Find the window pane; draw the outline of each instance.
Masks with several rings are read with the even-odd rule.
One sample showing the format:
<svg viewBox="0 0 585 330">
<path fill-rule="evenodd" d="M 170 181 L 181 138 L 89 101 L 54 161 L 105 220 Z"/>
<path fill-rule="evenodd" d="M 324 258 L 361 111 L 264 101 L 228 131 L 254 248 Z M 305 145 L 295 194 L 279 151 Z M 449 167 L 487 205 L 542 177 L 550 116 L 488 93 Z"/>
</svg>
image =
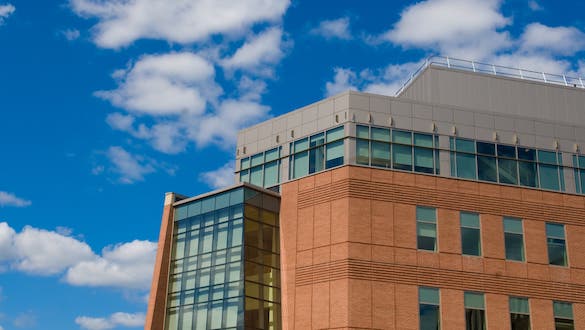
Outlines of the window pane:
<svg viewBox="0 0 585 330">
<path fill-rule="evenodd" d="M 358 138 L 369 139 L 369 127 L 367 126 L 357 125 L 356 131 L 357 129 L 356 135 Z"/>
<path fill-rule="evenodd" d="M 369 141 L 365 140 L 361 140 L 359 138 L 356 142 L 356 160 L 357 164 L 365 165 L 369 165 Z"/>
<path fill-rule="evenodd" d="M 474 179 L 476 178 L 476 164 L 475 155 L 462 153 L 457 153 L 456 155 L 457 177 L 461 178 Z"/>
<path fill-rule="evenodd" d="M 305 138 L 294 142 L 294 152 L 298 152 L 303 151 L 308 149 L 308 140 L 309 139 Z"/>
<path fill-rule="evenodd" d="M 393 140 L 393 142 L 397 143 L 406 144 L 412 144 L 412 136 L 411 132 L 393 130 L 392 134 Z"/>
<path fill-rule="evenodd" d="M 323 145 L 325 142 L 325 137 L 324 133 L 320 133 L 310 137 L 310 145 L 309 145 L 311 148 L 317 146 Z"/>
<path fill-rule="evenodd" d="M 264 172 L 264 186 L 267 187 L 271 187 L 277 185 L 279 182 L 279 170 L 278 161 L 273 161 L 275 162 L 268 163 L 265 165 Z"/>
<path fill-rule="evenodd" d="M 394 144 L 392 148 L 393 150 L 393 166 L 395 169 L 399 169 L 412 171 L 412 147 L 408 146 Z"/>
<path fill-rule="evenodd" d="M 417 245 L 418 249 L 433 251 L 437 250 L 436 249 L 436 225 L 431 223 L 417 222 Z"/>
<path fill-rule="evenodd" d="M 258 167 L 254 167 L 249 171 L 251 171 L 250 178 L 250 183 L 259 186 L 263 186 L 262 170 L 262 166 L 256 166 Z"/>
<path fill-rule="evenodd" d="M 478 179 L 481 180 L 493 182 L 497 182 L 496 157 L 477 156 L 478 175 Z"/>
<path fill-rule="evenodd" d="M 344 164 L 344 140 L 338 140 L 340 141 L 329 143 L 326 147 L 327 149 L 326 168 L 330 168 Z"/>
<path fill-rule="evenodd" d="M 480 227 L 480 222 L 478 213 L 460 212 L 460 224 L 462 227 L 466 227 L 479 229 Z"/>
<path fill-rule="evenodd" d="M 540 187 L 546 189 L 559 190 L 558 166 L 553 165 L 549 165 L 539 164 L 540 180 Z"/>
<path fill-rule="evenodd" d="M 555 330 L 573 330 L 575 329 L 574 325 L 574 321 L 572 320 L 563 319 L 559 318 L 555 318 Z"/>
<path fill-rule="evenodd" d="M 242 170 L 245 169 L 249 168 L 250 164 L 250 158 L 244 158 L 242 159 L 241 160 L 241 166 L 240 166 Z"/>
<path fill-rule="evenodd" d="M 262 153 L 258 154 L 257 154 L 251 157 L 251 167 L 259 165 L 263 163 L 264 161 L 264 157 Z"/>
<path fill-rule="evenodd" d="M 553 307 L 554 315 L 555 317 L 569 319 L 573 319 L 573 310 L 572 305 L 571 303 L 555 301 L 553 303 Z"/>
<path fill-rule="evenodd" d="M 484 330 L 486 329 L 485 324 L 485 315 L 484 310 L 472 309 L 467 309 L 465 310 L 466 322 L 466 330 Z"/>
<path fill-rule="evenodd" d="M 390 146 L 390 144 L 388 143 L 372 141 L 372 157 L 371 164 L 372 166 L 387 167 L 391 167 Z"/>
<path fill-rule="evenodd" d="M 520 314 L 512 313 L 510 314 L 511 326 L 511 330 L 530 330 L 530 315 L 526 314 Z"/>
<path fill-rule="evenodd" d="M 429 173 L 433 174 L 433 165 L 434 167 L 433 158 L 433 150 L 425 148 L 415 147 L 414 150 L 414 162 L 415 160 L 414 166 L 416 172 Z M 431 142 L 432 144 L 432 139 Z"/>
<path fill-rule="evenodd" d="M 536 151 L 533 149 L 522 147 L 518 147 L 518 158 L 523 160 L 536 161 Z"/>
<path fill-rule="evenodd" d="M 480 230 L 472 228 L 462 227 L 461 229 L 462 249 L 462 253 L 466 255 L 479 256 L 481 255 L 481 249 Z"/>
<path fill-rule="evenodd" d="M 417 220 L 422 220 L 428 222 L 433 222 L 433 224 L 436 220 L 436 209 L 431 207 L 417 206 L 416 209 L 416 216 Z"/>
<path fill-rule="evenodd" d="M 371 130 L 371 139 L 374 140 L 381 141 L 390 142 L 390 131 L 389 129 L 377 128 L 372 127 Z"/>
<path fill-rule="evenodd" d="M 423 303 L 433 305 L 439 305 L 440 301 L 439 294 L 439 289 L 435 288 L 423 287 L 419 287 L 419 303 Z"/>
<path fill-rule="evenodd" d="M 482 309 L 484 309 L 484 296 L 482 293 L 468 292 L 464 292 L 464 302 L 465 308 Z"/>
<path fill-rule="evenodd" d="M 309 173 L 313 173 L 321 171 L 324 169 L 325 149 L 324 145 L 316 148 L 310 149 L 309 154 Z"/>
<path fill-rule="evenodd" d="M 472 140 L 463 139 L 457 138 L 455 142 L 456 144 L 456 151 L 472 153 L 475 153 L 475 142 Z"/>
<path fill-rule="evenodd" d="M 498 157 L 503 157 L 515 159 L 516 157 L 516 149 L 514 146 L 498 145 L 497 147 L 497 151 Z"/>
<path fill-rule="evenodd" d="M 421 304 L 419 306 L 419 311 L 420 319 L 419 317 L 420 326 L 420 330 L 436 330 L 440 329 L 440 315 L 439 306 L 435 305 Z"/>
<path fill-rule="evenodd" d="M 530 162 L 526 162 L 520 161 L 519 166 L 520 184 L 524 186 L 533 187 L 537 187 L 537 176 L 536 163 Z"/>
<path fill-rule="evenodd" d="M 563 266 L 567 266 L 567 259 L 566 252 L 565 241 L 561 239 L 547 238 L 548 250 L 549 260 L 549 264 L 554 265 Z"/>
<path fill-rule="evenodd" d="M 520 234 L 508 233 L 507 231 L 505 234 L 505 246 L 506 258 L 507 260 L 524 261 L 524 255 L 523 236 Z"/>
<path fill-rule="evenodd" d="M 529 314 L 529 306 L 528 299 L 526 298 L 514 297 L 510 297 L 509 300 L 509 309 L 511 313 L 525 314 Z"/>
<path fill-rule="evenodd" d="M 501 183 L 514 184 L 518 184 L 517 173 L 517 161 L 513 160 L 498 158 L 499 179 Z"/>
<path fill-rule="evenodd" d="M 556 165 L 557 163 L 557 156 L 556 152 L 552 152 L 540 150 L 538 152 L 538 161 L 541 163 L 551 164 Z"/>
<path fill-rule="evenodd" d="M 330 142 L 341 139 L 343 138 L 345 134 L 344 131 L 344 126 L 340 126 L 340 127 L 335 128 L 327 131 L 327 135 L 326 140 L 328 142 Z"/>
<path fill-rule="evenodd" d="M 520 234 L 524 233 L 523 232 L 522 224 L 522 220 L 520 219 L 504 217 L 504 228 L 505 232 Z"/>
<path fill-rule="evenodd" d="M 546 233 L 547 237 L 559 238 L 564 239 L 565 237 L 565 233 L 564 226 L 563 224 L 547 223 L 546 224 Z"/>
<path fill-rule="evenodd" d="M 490 155 L 495 156 L 495 144 L 489 143 L 480 142 L 476 142 L 477 149 L 477 153 L 479 154 Z"/>
<path fill-rule="evenodd" d="M 414 145 L 422 147 L 426 147 L 431 148 L 433 147 L 433 136 L 428 134 L 424 134 L 416 133 L 414 135 Z"/>
<path fill-rule="evenodd" d="M 302 153 L 296 154 L 295 153 L 294 157 L 293 178 L 297 178 L 308 175 L 309 163 L 309 159 L 307 151 Z"/>
<path fill-rule="evenodd" d="M 275 148 L 265 152 L 265 162 L 269 162 L 275 160 L 279 158 L 279 148 Z"/>
</svg>

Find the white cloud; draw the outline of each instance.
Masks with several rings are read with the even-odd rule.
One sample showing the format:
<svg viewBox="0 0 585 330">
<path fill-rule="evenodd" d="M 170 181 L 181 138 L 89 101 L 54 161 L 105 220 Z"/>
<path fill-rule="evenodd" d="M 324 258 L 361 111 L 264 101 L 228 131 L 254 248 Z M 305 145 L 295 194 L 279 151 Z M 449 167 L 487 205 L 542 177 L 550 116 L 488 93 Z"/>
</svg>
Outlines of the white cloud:
<svg viewBox="0 0 585 330">
<path fill-rule="evenodd" d="M 113 167 L 113 171 L 119 175 L 119 182 L 129 184 L 139 181 L 143 181 L 145 175 L 155 172 L 155 165 L 141 156 L 132 154 L 121 147 L 117 146 L 113 146 L 108 149 L 107 156 Z"/>
<path fill-rule="evenodd" d="M 26 207 L 31 205 L 33 203 L 29 200 L 28 200 L 18 197 L 12 193 L 11 193 L 4 191 L 0 191 L 0 207 L 10 206 L 13 207 Z"/>
<path fill-rule="evenodd" d="M 498 11 L 502 0 L 428 0 L 417 3 L 406 8 L 401 14 L 400 20 L 395 24 L 393 28 L 381 36 L 382 40 L 386 40 L 407 47 L 437 50 L 444 55 L 467 58 L 482 59 L 487 54 L 492 54 L 511 45 L 510 37 L 508 32 L 502 32 L 498 31 L 512 22 Z"/>
<path fill-rule="evenodd" d="M 10 4 L 6 4 L 4 5 L 0 5 L 0 24 L 1 26 L 4 22 L 6 18 L 7 18 L 14 13 L 16 9 L 14 5 Z"/>
<path fill-rule="evenodd" d="M 326 82 L 326 96 L 334 95 L 347 90 L 358 90 L 366 92 L 394 96 L 401 86 L 415 70 L 422 65 L 422 62 L 409 62 L 401 64 L 392 64 L 382 69 L 377 70 L 365 69 L 357 73 L 351 69 L 343 68 L 335 68 L 333 82 Z"/>
<path fill-rule="evenodd" d="M 25 226 L 21 232 L 17 232 L 5 222 L 0 222 L 0 269 L 10 267 L 11 269 L 35 275 L 48 275 L 65 274 L 64 281 L 72 285 L 80 286 L 107 287 L 136 290 L 148 290 L 150 286 L 157 246 L 155 242 L 136 240 L 109 246 L 103 249 L 101 255 L 95 254 L 87 243 L 68 236 L 72 230 L 68 229 L 62 234 L 56 231 L 50 231 L 29 226 Z M 132 318 L 125 318 L 125 314 L 116 315 L 119 324 L 132 324 Z"/>
<path fill-rule="evenodd" d="M 160 55 L 148 55 L 143 57 L 128 69 L 115 72 L 114 77 L 118 79 L 118 88 L 114 90 L 96 92 L 96 96 L 110 101 L 114 105 L 139 114 L 146 114 L 154 116 L 165 116 L 186 113 L 200 114 L 204 112 L 208 101 L 216 97 L 222 90 L 214 82 L 215 71 L 213 65 L 203 58 L 193 53 L 185 52 Z"/>
<path fill-rule="evenodd" d="M 526 27 L 521 37 L 521 50 L 529 52 L 534 52 L 555 54 L 569 56 L 581 51 L 585 50 L 585 33 L 573 27 L 551 27 L 538 23 L 532 23 Z"/>
<path fill-rule="evenodd" d="M 320 22 L 318 26 L 311 30 L 311 34 L 318 35 L 323 37 L 327 39 L 339 39 L 348 40 L 353 38 L 350 31 L 350 20 L 346 17 L 336 19 L 332 20 L 327 20 Z"/>
<path fill-rule="evenodd" d="M 80 31 L 76 29 L 67 29 L 62 31 L 61 32 L 61 33 L 66 40 L 72 41 L 78 39 L 80 36 Z"/>
<path fill-rule="evenodd" d="M 93 330 L 100 330 L 111 329 L 119 326 L 124 327 L 140 327 L 144 326 L 145 319 L 145 315 L 142 313 L 134 313 L 134 314 L 118 312 L 111 315 L 107 318 L 98 318 L 83 316 L 77 317 L 74 322 L 79 325 L 82 329 Z"/>
<path fill-rule="evenodd" d="M 230 57 L 221 61 L 222 66 L 228 70 L 241 69 L 254 72 L 263 75 L 271 76 L 272 72 L 270 65 L 274 64 L 280 61 L 284 54 L 283 49 L 283 32 L 281 28 L 273 27 L 266 30 L 261 33 L 250 38 Z"/>
<path fill-rule="evenodd" d="M 200 174 L 200 180 L 204 182 L 209 186 L 215 189 L 222 188 L 229 186 L 235 183 L 235 178 L 234 174 L 235 170 L 234 167 L 233 162 L 230 162 L 215 170 L 206 172 Z"/>
<path fill-rule="evenodd" d="M 131 242 L 107 247 L 103 249 L 102 256 L 80 262 L 69 268 L 65 276 L 65 280 L 72 285 L 83 286 L 94 286 L 115 287 L 137 289 L 148 289 L 150 286 L 154 263 L 156 255 L 157 244 L 153 242 L 136 240 Z"/>
<path fill-rule="evenodd" d="M 326 96 L 330 96 L 338 94 L 347 90 L 355 90 L 358 88 L 355 86 L 356 74 L 350 69 L 338 68 L 334 68 L 335 75 L 334 76 L 333 82 L 326 82 Z"/>
<path fill-rule="evenodd" d="M 94 254 L 86 243 L 67 236 L 61 235 L 55 232 L 34 228 L 26 225 L 23 230 L 14 236 L 13 241 L 13 247 L 16 257 L 13 263 L 13 267 L 18 270 L 29 273 L 44 275 L 56 274 L 77 263 L 93 258 Z M 6 226 L 2 229 L 7 230 Z"/>
<path fill-rule="evenodd" d="M 205 0 L 179 0 L 175 1 L 153 0 L 120 1 L 112 0 L 70 0 L 71 9 L 81 16 L 98 18 L 98 22 L 93 28 L 95 43 L 101 47 L 110 48 L 116 48 L 128 45 L 136 40 L 144 38 L 157 39 L 180 43 L 189 43 L 206 40 L 211 36 L 221 34 L 241 34 L 257 23 L 279 21 L 289 5 L 290 0 L 251 0 L 229 1 Z"/>
</svg>

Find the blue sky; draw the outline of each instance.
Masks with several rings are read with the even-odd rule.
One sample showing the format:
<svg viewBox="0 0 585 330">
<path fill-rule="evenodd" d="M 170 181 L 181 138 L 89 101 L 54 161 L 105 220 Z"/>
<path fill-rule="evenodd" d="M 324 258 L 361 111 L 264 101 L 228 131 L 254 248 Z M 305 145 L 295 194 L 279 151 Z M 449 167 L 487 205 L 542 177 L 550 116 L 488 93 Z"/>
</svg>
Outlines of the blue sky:
<svg viewBox="0 0 585 330">
<path fill-rule="evenodd" d="M 175 0 L 76 0 L 46 1 L 0 0 L 0 173 L 0 330 L 23 329 L 121 329 L 142 327 L 158 235 L 163 198 L 167 190 L 192 196 L 232 182 L 236 130 L 345 90 L 352 89 L 392 95 L 427 55 L 440 54 L 541 71 L 585 76 L 585 18 L 585 3 L 577 1 L 514 0 L 338 1 L 264 0 Z"/>
</svg>

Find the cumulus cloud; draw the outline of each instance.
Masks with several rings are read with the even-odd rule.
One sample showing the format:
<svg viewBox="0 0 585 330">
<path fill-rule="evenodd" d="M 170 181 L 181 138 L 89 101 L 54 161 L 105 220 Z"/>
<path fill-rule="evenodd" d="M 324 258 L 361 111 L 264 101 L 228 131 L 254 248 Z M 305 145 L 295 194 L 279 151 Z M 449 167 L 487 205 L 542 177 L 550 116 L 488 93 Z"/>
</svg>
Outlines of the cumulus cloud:
<svg viewBox="0 0 585 330">
<path fill-rule="evenodd" d="M 108 100 L 114 105 L 135 113 L 156 116 L 175 115 L 183 113 L 190 113 L 199 114 L 205 111 L 207 101 L 216 97 L 222 91 L 214 82 L 215 71 L 213 65 L 199 55 L 188 52 L 157 55 L 148 55 L 143 57 L 127 69 L 115 71 L 114 77 L 118 80 L 118 88 L 114 90 L 95 92 L 96 96 Z"/>
<path fill-rule="evenodd" d="M 350 20 L 346 17 L 336 19 L 332 20 L 326 20 L 319 23 L 319 25 L 311 30 L 311 34 L 317 35 L 322 37 L 326 39 L 337 39 L 348 40 L 353 38 L 350 31 Z"/>
<path fill-rule="evenodd" d="M 530 0 L 529 2 L 528 0 L 528 7 L 533 11 L 538 11 L 543 10 L 543 8 L 538 2 L 534 0 Z"/>
<path fill-rule="evenodd" d="M 125 313 L 119 312 L 113 314 L 106 318 L 99 318 L 84 316 L 77 317 L 74 322 L 79 325 L 82 329 L 93 330 L 100 330 L 111 329 L 117 327 L 140 327 L 144 326 L 145 319 L 145 315 L 142 313 Z"/>
<path fill-rule="evenodd" d="M 28 312 L 18 314 L 13 321 L 13 325 L 18 328 L 32 328 L 36 326 L 37 324 L 37 317 L 32 311 L 28 311 Z"/>
<path fill-rule="evenodd" d="M 151 0 L 122 1 L 110 0 L 69 0 L 70 5 L 73 11 L 81 16 L 90 18 L 94 17 L 98 19 L 98 23 L 93 28 L 95 42 L 98 46 L 106 48 L 117 48 L 128 45 L 136 40 L 145 38 L 164 40 L 177 43 L 189 43 L 206 40 L 213 35 L 226 34 L 241 34 L 255 24 L 261 22 L 278 22 L 290 4 L 290 0 L 251 0 L 229 1 L 205 0 L 189 1 L 185 0 L 175 1 Z"/>
<path fill-rule="evenodd" d="M 68 283 L 79 286 L 90 286 L 115 287 L 135 289 L 148 289 L 150 285 L 154 262 L 156 255 L 157 244 L 153 242 L 136 240 L 131 242 L 107 247 L 103 249 L 102 255 L 90 260 L 85 260 L 77 263 L 68 269 L 65 278 Z"/>
<path fill-rule="evenodd" d="M 501 0 L 426 0 L 407 7 L 401 14 L 401 18 L 394 27 L 382 35 L 381 39 L 409 48 L 433 49 L 445 55 L 467 58 L 482 59 L 486 55 L 511 46 L 511 42 L 509 32 L 499 30 L 512 23 L 510 19 L 503 16 L 500 10 Z"/>
<path fill-rule="evenodd" d="M 350 69 L 341 68 L 337 67 L 338 68 L 334 68 L 334 77 L 332 82 L 326 82 L 326 96 L 330 96 L 338 94 L 347 90 L 355 90 L 358 88 L 355 86 L 356 82 L 356 74 Z"/>
<path fill-rule="evenodd" d="M 560 55 L 573 55 L 578 52 L 585 50 L 585 33 L 573 27 L 551 27 L 538 23 L 533 23 L 526 26 L 521 38 L 521 48 L 523 51 L 555 54 Z"/>
<path fill-rule="evenodd" d="M 334 68 L 334 77 L 332 81 L 326 83 L 326 96 L 334 95 L 347 90 L 359 90 L 365 92 L 394 96 L 401 86 L 415 70 L 423 64 L 422 62 L 409 62 L 401 64 L 392 64 L 380 69 L 367 69 L 357 72 L 348 68 Z"/>
<path fill-rule="evenodd" d="M 6 4 L 4 5 L 0 5 L 0 24 L 1 26 L 4 22 L 6 18 L 7 18 L 14 13 L 16 9 L 14 5 L 10 4 Z"/>
<path fill-rule="evenodd" d="M 229 162 L 218 169 L 202 173 L 199 178 L 209 186 L 215 189 L 222 188 L 229 186 L 234 184 L 234 174 L 235 170 L 234 167 L 233 162 Z"/>
<path fill-rule="evenodd" d="M 228 70 L 241 69 L 247 71 L 251 71 L 263 75 L 272 75 L 271 65 L 280 61 L 284 54 L 283 49 L 283 32 L 281 28 L 273 27 L 251 37 L 231 56 L 221 61 L 221 65 Z"/>
<path fill-rule="evenodd" d="M 155 242 L 137 240 L 105 247 L 100 254 L 96 254 L 87 243 L 70 236 L 71 230 L 64 230 L 52 231 L 26 226 L 18 233 L 5 222 L 1 222 L 0 227 L 0 269 L 9 269 L 42 276 L 64 274 L 64 282 L 77 286 L 108 287 L 136 290 L 147 290 L 150 286 L 157 245 Z"/>
<path fill-rule="evenodd" d="M 31 205 L 33 203 L 29 200 L 27 200 L 16 196 L 15 194 L 4 191 L 0 191 L 0 207 L 26 207 Z"/>
</svg>

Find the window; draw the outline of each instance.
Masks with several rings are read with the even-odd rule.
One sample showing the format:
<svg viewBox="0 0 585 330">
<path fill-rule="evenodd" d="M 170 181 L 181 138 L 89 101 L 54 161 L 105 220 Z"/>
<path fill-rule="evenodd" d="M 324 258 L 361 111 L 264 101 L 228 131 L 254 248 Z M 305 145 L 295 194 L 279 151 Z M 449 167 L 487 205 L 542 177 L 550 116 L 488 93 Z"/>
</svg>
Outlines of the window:
<svg viewBox="0 0 585 330">
<path fill-rule="evenodd" d="M 560 176 L 561 180 L 560 182 L 559 180 L 560 168 L 558 165 L 561 164 L 560 160 L 561 160 L 560 154 L 550 151 L 545 151 L 539 150 L 538 153 L 539 166 L 540 180 L 540 186 L 545 189 L 557 190 L 561 190 L 563 175 Z"/>
<path fill-rule="evenodd" d="M 567 259 L 564 224 L 546 223 L 546 229 L 548 252 L 549 260 L 549 264 L 554 265 L 563 266 L 567 266 Z"/>
<path fill-rule="evenodd" d="M 524 261 L 524 253 L 523 230 L 522 219 L 511 218 L 505 216 L 503 221 L 504 225 L 505 251 L 507 260 Z"/>
<path fill-rule="evenodd" d="M 290 144 L 291 153 L 290 160 L 291 163 L 289 177 L 295 179 L 330 168 L 343 165 L 344 161 L 344 126 L 340 126 L 324 132 L 312 135 L 308 138 L 304 138 L 297 140 Z M 369 154 L 368 146 L 366 146 L 366 155 Z M 358 159 L 360 151 L 358 142 Z"/>
<path fill-rule="evenodd" d="M 585 156 L 583 156 L 573 155 L 573 160 L 574 172 L 576 191 L 578 193 L 584 194 L 585 192 Z"/>
<path fill-rule="evenodd" d="M 423 250 L 436 251 L 436 244 L 437 246 L 436 237 L 436 209 L 429 207 L 417 206 L 416 210 L 417 228 L 417 248 Z"/>
<path fill-rule="evenodd" d="M 412 132 L 394 130 L 392 131 L 393 151 L 393 168 L 398 169 L 412 171 Z"/>
<path fill-rule="evenodd" d="M 439 289 L 435 288 L 423 287 L 419 287 L 419 316 L 420 330 L 440 330 L 440 308 Z"/>
<path fill-rule="evenodd" d="M 573 311 L 572 303 L 553 301 L 553 307 L 555 322 L 555 330 L 574 330 Z"/>
<path fill-rule="evenodd" d="M 498 165 L 499 179 L 500 183 L 513 184 L 518 184 L 518 173 L 516 157 L 516 150 L 515 146 L 499 145 L 497 147 L 498 161 Z"/>
<path fill-rule="evenodd" d="M 511 330 L 530 330 L 530 322 L 529 303 L 527 298 L 513 297 L 509 297 L 509 305 L 511 324 Z"/>
<path fill-rule="evenodd" d="M 279 147 L 240 160 L 240 170 L 239 174 L 240 178 L 240 182 L 248 182 L 258 186 L 269 188 L 278 185 L 280 181 L 280 147 Z"/>
<path fill-rule="evenodd" d="M 460 178 L 472 179 L 476 179 L 476 175 L 477 171 L 476 167 L 475 146 L 475 142 L 472 140 L 463 139 L 459 138 L 450 138 L 451 150 L 455 150 L 457 152 L 451 154 L 451 162 L 455 164 L 456 176 Z"/>
<path fill-rule="evenodd" d="M 480 226 L 480 222 L 479 215 L 475 213 L 461 212 L 460 215 L 461 234 L 462 250 L 463 255 L 481 256 L 481 249 Z"/>
<path fill-rule="evenodd" d="M 484 301 L 484 297 L 483 293 L 468 292 L 464 292 L 464 298 L 466 325 L 466 330 L 486 330 L 485 312 Z"/>
</svg>

